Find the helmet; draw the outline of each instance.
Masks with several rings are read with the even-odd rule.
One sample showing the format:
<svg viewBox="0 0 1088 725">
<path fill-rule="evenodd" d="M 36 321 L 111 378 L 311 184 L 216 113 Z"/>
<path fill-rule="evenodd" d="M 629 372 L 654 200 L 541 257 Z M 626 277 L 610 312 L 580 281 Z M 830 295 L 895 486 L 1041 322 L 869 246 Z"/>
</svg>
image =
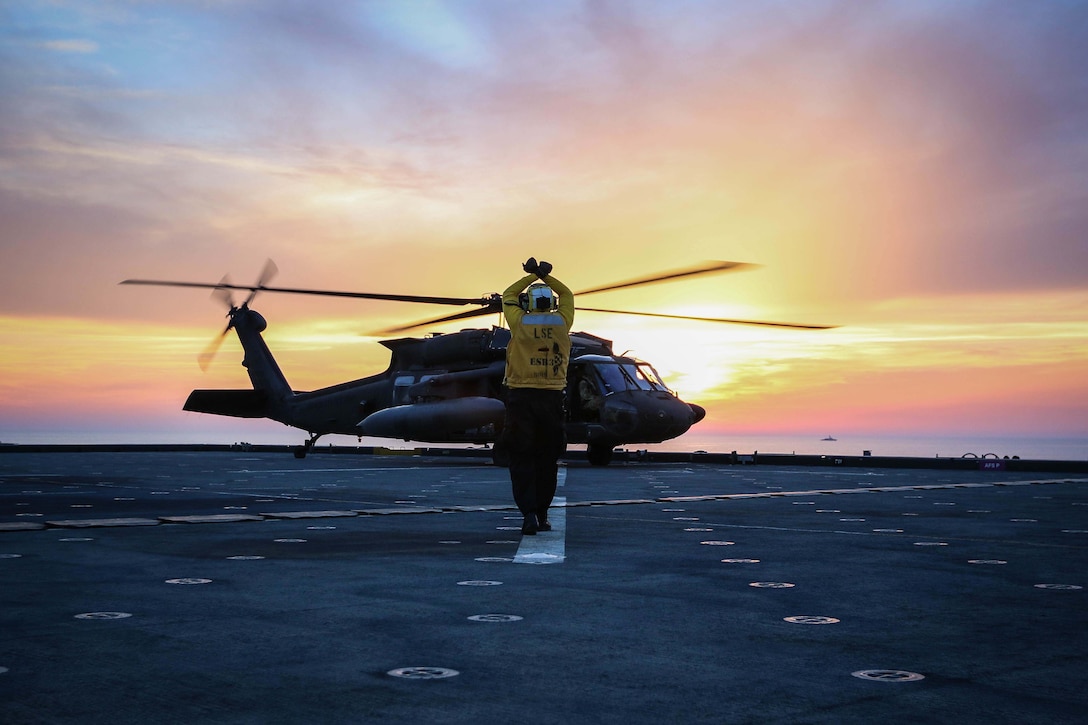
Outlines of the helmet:
<svg viewBox="0 0 1088 725">
<path fill-rule="evenodd" d="M 556 301 L 551 288 L 544 284 L 537 283 L 529 287 L 527 297 L 527 310 L 530 312 L 542 312 L 551 311 L 556 308 Z"/>
</svg>

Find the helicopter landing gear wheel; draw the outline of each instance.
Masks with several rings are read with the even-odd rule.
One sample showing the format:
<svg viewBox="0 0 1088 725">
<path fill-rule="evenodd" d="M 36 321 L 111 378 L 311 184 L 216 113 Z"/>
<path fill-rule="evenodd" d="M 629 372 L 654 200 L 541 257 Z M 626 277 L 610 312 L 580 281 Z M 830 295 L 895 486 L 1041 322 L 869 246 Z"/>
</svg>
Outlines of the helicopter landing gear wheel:
<svg viewBox="0 0 1088 725">
<path fill-rule="evenodd" d="M 296 447 L 293 451 L 294 457 L 297 459 L 304 459 L 313 447 L 320 435 L 321 434 L 315 434 L 307 441 L 303 445 Z"/>
<path fill-rule="evenodd" d="M 609 444 L 589 444 L 587 448 L 587 456 L 591 465 L 596 466 L 606 466 L 611 462 L 613 455 L 613 446 Z"/>
</svg>

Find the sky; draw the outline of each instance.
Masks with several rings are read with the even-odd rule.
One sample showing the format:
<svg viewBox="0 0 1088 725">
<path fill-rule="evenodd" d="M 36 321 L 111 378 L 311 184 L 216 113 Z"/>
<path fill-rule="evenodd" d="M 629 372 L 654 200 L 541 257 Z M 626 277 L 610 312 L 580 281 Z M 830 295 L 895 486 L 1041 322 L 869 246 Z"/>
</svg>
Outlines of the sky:
<svg viewBox="0 0 1088 725">
<path fill-rule="evenodd" d="M 316 3 L 292 0 L 0 1 L 0 442 L 31 442 L 52 436 L 182 437 L 198 443 L 305 437 L 274 422 L 221 419 L 180 410 L 190 389 L 247 386 L 237 341 L 228 341 L 207 373 L 196 356 L 224 326 L 223 310 L 201 290 L 118 286 L 126 278 L 253 282 L 268 258 L 276 261 L 278 286 L 468 297 L 500 291 L 517 278 L 528 255 L 553 262 L 556 276 L 577 290 L 717 259 L 760 265 L 746 271 L 586 297 L 585 306 L 833 325 L 833 331 L 792 331 L 580 313 L 574 324 L 653 364 L 682 398 L 708 408 L 704 433 L 857 433 L 1088 437 L 1088 5 L 1082 2 L 807 1 L 409 0 Z M 271 322 L 265 337 L 295 389 L 317 388 L 385 370 L 389 357 L 373 330 L 448 313 L 450 308 L 265 294 L 253 303 Z"/>
</svg>

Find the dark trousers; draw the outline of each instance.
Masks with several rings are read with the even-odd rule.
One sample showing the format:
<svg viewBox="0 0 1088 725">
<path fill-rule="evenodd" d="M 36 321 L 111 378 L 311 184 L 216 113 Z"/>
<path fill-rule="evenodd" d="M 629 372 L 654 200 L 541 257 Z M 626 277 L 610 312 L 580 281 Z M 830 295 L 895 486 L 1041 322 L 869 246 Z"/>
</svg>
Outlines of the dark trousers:
<svg viewBox="0 0 1088 725">
<path fill-rule="evenodd" d="M 536 515 L 540 521 L 544 521 L 555 494 L 557 485 L 558 460 L 566 448 L 564 421 L 564 391 L 522 388 L 512 388 L 508 392 L 503 436 L 509 451 L 510 462 L 509 469 L 514 500 L 523 516 Z"/>
</svg>

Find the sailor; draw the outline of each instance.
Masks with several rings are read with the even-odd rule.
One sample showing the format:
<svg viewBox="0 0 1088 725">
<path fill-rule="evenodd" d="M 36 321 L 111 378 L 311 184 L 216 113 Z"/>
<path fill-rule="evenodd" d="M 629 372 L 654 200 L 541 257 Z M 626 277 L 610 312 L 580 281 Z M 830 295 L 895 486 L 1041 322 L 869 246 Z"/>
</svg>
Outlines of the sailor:
<svg viewBox="0 0 1088 725">
<path fill-rule="evenodd" d="M 571 345 L 570 332 L 574 315 L 574 299 L 569 288 L 551 275 L 552 264 L 531 258 L 522 265 L 526 276 L 513 283 L 503 294 L 503 310 L 511 332 L 506 355 L 505 385 L 507 389 L 506 411 L 503 438 L 509 450 L 510 463 L 509 468 L 514 500 L 523 516 L 522 534 L 530 535 L 552 530 L 547 515 L 557 487 L 558 460 L 566 448 L 564 424 L 564 391 Z"/>
</svg>

